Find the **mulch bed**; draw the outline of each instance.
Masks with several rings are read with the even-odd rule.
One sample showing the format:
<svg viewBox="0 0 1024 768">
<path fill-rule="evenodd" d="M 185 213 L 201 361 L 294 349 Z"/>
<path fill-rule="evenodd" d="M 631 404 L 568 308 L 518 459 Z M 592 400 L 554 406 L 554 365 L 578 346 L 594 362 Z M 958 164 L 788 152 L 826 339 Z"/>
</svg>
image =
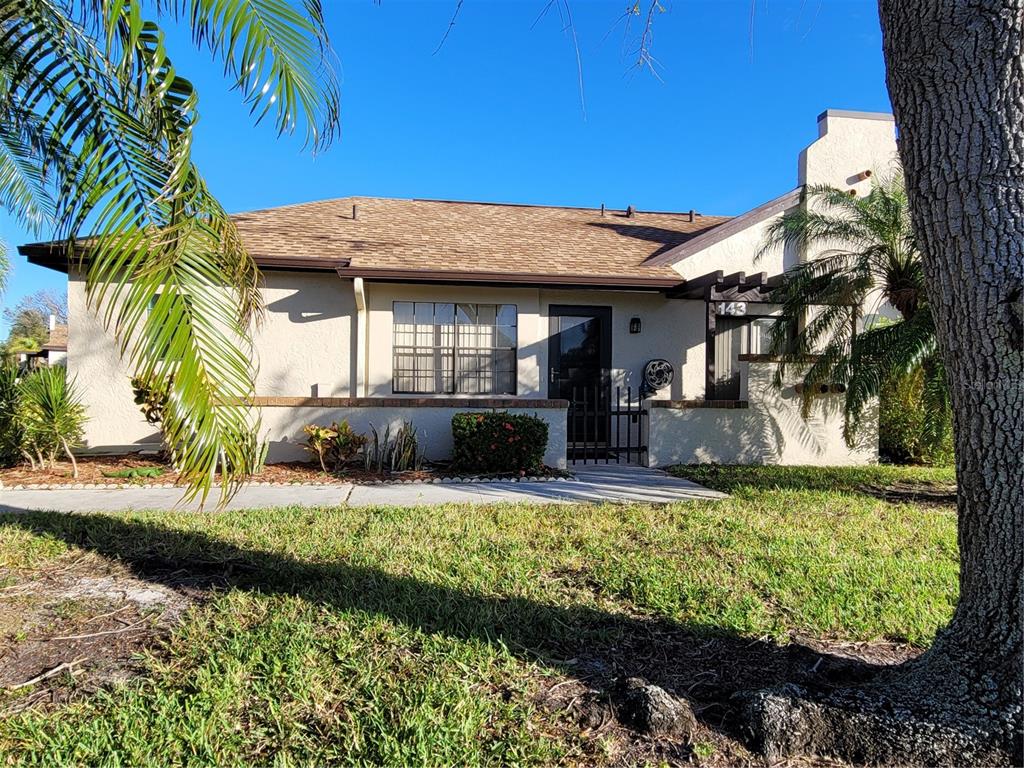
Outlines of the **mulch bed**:
<svg viewBox="0 0 1024 768">
<path fill-rule="evenodd" d="M 70 462 L 59 460 L 53 468 L 34 470 L 26 464 L 0 469 L 0 486 L 4 487 L 49 485 L 116 486 L 157 486 L 178 485 L 179 475 L 171 466 L 156 459 L 137 455 L 86 457 L 78 458 L 78 479 L 74 478 Z M 332 484 L 353 483 L 366 484 L 384 482 L 429 482 L 443 478 L 463 477 L 445 464 L 430 464 L 420 470 L 380 474 L 367 471 L 361 467 L 350 467 L 338 473 L 325 473 L 317 464 L 308 462 L 285 462 L 265 465 L 252 479 L 253 483 L 286 484 Z M 161 468 L 161 474 L 154 477 L 119 477 L 111 475 L 127 470 Z M 534 476 L 543 478 L 568 477 L 569 473 L 549 468 L 545 468 Z M 519 474 L 488 474 L 488 479 L 519 479 Z"/>
</svg>

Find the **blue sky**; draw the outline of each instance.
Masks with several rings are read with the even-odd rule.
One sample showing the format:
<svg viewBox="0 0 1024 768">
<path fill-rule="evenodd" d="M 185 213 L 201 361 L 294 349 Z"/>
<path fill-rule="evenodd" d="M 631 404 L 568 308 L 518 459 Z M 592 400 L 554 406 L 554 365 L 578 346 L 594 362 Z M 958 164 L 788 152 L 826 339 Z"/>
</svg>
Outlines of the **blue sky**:
<svg viewBox="0 0 1024 768">
<path fill-rule="evenodd" d="M 648 210 L 695 210 L 710 214 L 738 214 L 790 188 L 795 181 L 797 152 L 816 137 L 815 118 L 824 108 L 888 111 L 876 2 L 869 0 L 755 0 L 751 33 L 751 0 L 666 0 L 653 30 L 659 77 L 632 68 L 638 25 L 627 31 L 620 21 L 627 1 L 569 0 L 582 60 L 584 109 L 581 103 L 575 50 L 554 6 L 538 20 L 548 0 L 467 0 L 442 50 L 434 54 L 455 6 L 455 0 L 327 0 L 327 21 L 340 65 L 343 128 L 340 141 L 316 158 L 303 153 L 297 138 L 277 138 L 270 126 L 255 126 L 208 56 L 193 52 L 185 35 L 172 31 L 172 52 L 177 68 L 199 87 L 201 121 L 194 153 L 209 184 L 230 212 L 347 195 L 439 198 L 625 208 L 629 204 Z M 4 305 L 41 288 L 65 289 L 62 274 L 32 266 L 16 255 Z M 6 215 L 0 216 L 0 235 L 12 248 L 33 238 Z"/>
</svg>

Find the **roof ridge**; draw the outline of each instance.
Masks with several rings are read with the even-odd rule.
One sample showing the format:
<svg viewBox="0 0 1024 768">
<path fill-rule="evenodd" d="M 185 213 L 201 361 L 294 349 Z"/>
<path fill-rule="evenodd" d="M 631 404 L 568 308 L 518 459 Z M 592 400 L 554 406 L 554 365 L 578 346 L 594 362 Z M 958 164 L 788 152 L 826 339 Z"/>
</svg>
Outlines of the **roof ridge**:
<svg viewBox="0 0 1024 768">
<path fill-rule="evenodd" d="M 348 195 L 346 196 L 318 199 L 232 212 L 229 216 L 240 216 L 328 203 L 337 203 L 345 201 L 361 201 L 374 200 L 383 201 L 484 206 L 594 212 L 601 211 L 601 206 L 590 207 L 586 206 L 559 205 L 539 203 L 525 203 L 496 201 L 406 197 L 391 197 L 367 195 Z M 687 216 L 691 210 L 673 211 L 634 209 L 637 214 L 665 216 Z M 729 216 L 713 214 L 705 214 L 694 210 L 694 216 L 704 218 L 733 218 Z M 626 208 L 603 207 L 606 212 L 626 212 Z"/>
</svg>

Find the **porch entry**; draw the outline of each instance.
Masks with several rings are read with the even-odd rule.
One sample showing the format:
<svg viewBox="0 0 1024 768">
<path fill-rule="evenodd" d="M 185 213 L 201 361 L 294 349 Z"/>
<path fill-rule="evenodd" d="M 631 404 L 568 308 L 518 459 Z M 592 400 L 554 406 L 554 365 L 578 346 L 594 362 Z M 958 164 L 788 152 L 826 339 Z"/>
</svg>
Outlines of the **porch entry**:
<svg viewBox="0 0 1024 768">
<path fill-rule="evenodd" d="M 575 463 L 607 461 L 644 463 L 647 454 L 644 440 L 646 413 L 639 396 L 632 387 L 611 389 L 611 370 L 612 308 L 605 306 L 573 305 L 551 305 L 549 309 L 548 398 L 568 400 L 567 425 L 567 459 Z"/>
</svg>

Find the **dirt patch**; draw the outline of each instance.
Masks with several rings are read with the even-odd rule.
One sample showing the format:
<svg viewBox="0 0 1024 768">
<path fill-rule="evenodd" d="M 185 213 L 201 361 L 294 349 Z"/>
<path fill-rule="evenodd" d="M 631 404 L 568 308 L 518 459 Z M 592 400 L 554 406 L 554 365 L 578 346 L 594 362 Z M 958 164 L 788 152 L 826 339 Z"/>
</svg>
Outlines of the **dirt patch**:
<svg viewBox="0 0 1024 768">
<path fill-rule="evenodd" d="M 102 686 L 141 673 L 140 652 L 158 649 L 163 639 L 194 602 L 200 599 L 207 584 L 199 584 L 183 573 L 177 586 L 167 579 L 160 583 L 140 580 L 120 566 L 92 555 L 83 555 L 70 562 L 60 561 L 52 566 L 26 574 L 0 569 L 0 583 L 10 584 L 0 589 L 0 717 L 32 707 L 61 704 L 76 696 L 94 692 Z"/>
<path fill-rule="evenodd" d="M 583 750 L 594 761 L 620 766 L 648 764 L 726 766 L 766 766 L 769 762 L 746 748 L 744 734 L 735 730 L 738 717 L 737 693 L 791 683 L 821 686 L 845 685 L 865 680 L 886 666 L 912 659 L 922 651 L 906 645 L 886 642 L 850 642 L 793 635 L 788 643 L 776 644 L 727 636 L 702 636 L 665 624 L 651 626 L 650 635 L 627 635 L 611 655 L 571 658 L 572 673 L 545 678 L 539 685 L 533 701 L 570 740 L 581 742 Z M 689 706 L 697 717 L 697 726 L 687 735 L 679 737 L 655 736 L 638 730 L 624 711 L 621 693 L 623 681 L 638 676 L 657 685 L 669 695 Z M 775 765 L 829 768 L 846 764 L 826 758 L 801 758 Z"/>
<path fill-rule="evenodd" d="M 955 484 L 919 483 L 896 483 L 889 485 L 864 485 L 857 487 L 861 492 L 892 503 L 910 503 L 931 506 L 956 506 L 957 500 L 957 489 Z"/>
</svg>

